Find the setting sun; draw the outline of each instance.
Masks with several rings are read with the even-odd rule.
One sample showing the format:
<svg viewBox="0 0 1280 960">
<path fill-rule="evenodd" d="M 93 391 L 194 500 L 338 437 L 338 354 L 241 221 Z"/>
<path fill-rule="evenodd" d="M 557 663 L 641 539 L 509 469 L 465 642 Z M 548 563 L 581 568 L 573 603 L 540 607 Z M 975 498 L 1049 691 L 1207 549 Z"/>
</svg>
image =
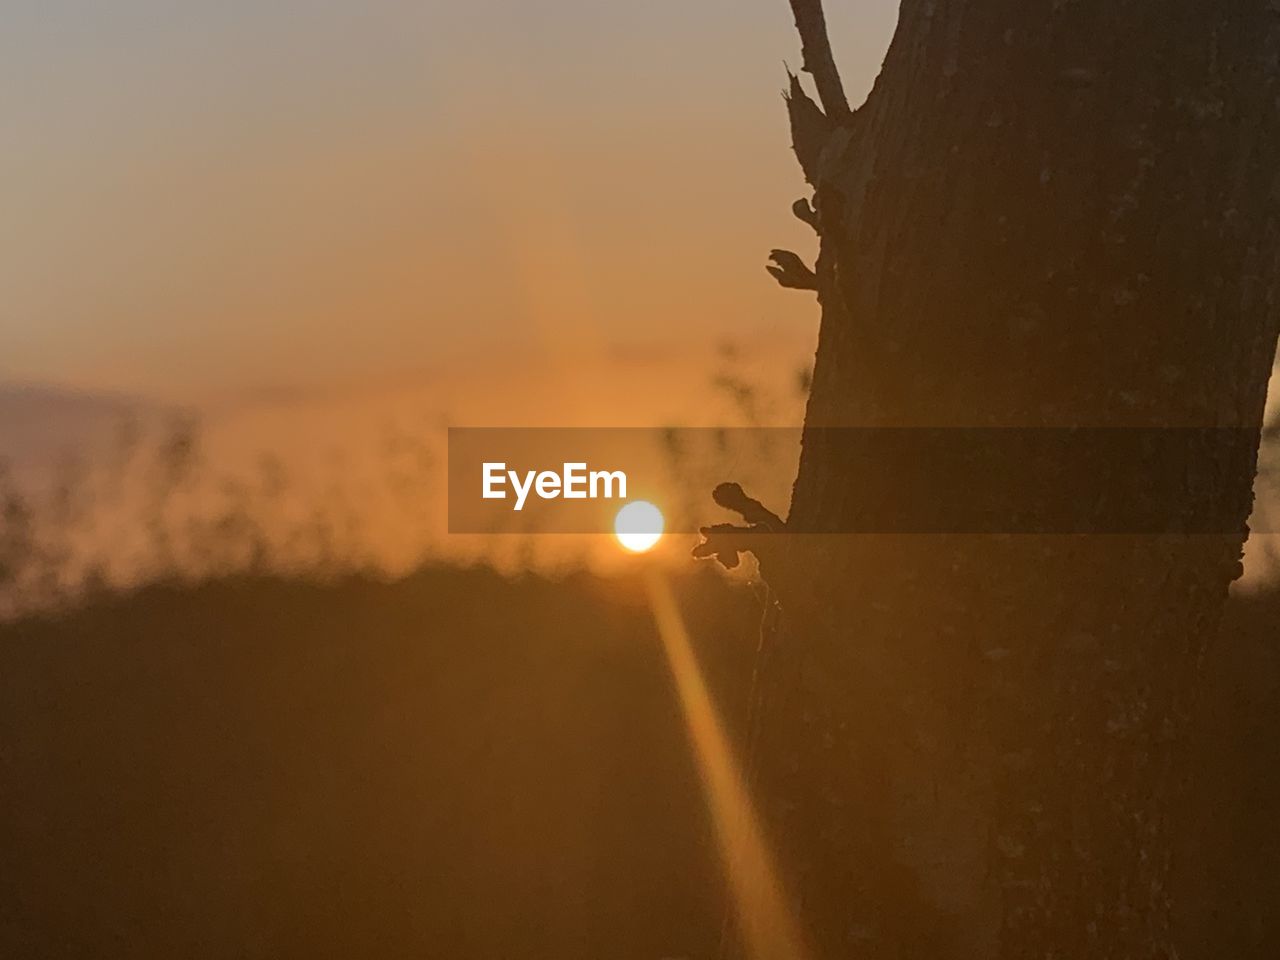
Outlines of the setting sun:
<svg viewBox="0 0 1280 960">
<path fill-rule="evenodd" d="M 643 553 L 652 548 L 661 537 L 664 526 L 664 519 L 660 510 L 653 504 L 647 501 L 633 501 L 621 508 L 616 516 L 614 525 L 615 536 L 624 549 L 634 553 Z"/>
</svg>

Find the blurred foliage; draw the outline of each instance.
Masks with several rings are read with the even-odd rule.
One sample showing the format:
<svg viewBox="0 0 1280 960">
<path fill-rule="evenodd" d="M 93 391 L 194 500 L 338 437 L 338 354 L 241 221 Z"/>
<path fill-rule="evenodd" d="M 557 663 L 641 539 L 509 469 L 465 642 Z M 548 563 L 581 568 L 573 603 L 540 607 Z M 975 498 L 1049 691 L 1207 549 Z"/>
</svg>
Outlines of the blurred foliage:
<svg viewBox="0 0 1280 960">
<path fill-rule="evenodd" d="M 489 570 L 432 567 L 392 584 L 357 576 L 321 583 L 245 576 L 191 587 L 163 584 L 0 628 L 0 731 L 6 788 L 0 794 L 0 955 L 12 957 L 131 956 L 227 958 L 643 958 L 711 956 L 719 934 L 722 888 L 714 838 L 642 584 L 636 579 L 503 577 Z M 674 584 L 705 669 L 732 732 L 742 719 L 760 609 L 746 591 L 700 569 Z"/>
</svg>

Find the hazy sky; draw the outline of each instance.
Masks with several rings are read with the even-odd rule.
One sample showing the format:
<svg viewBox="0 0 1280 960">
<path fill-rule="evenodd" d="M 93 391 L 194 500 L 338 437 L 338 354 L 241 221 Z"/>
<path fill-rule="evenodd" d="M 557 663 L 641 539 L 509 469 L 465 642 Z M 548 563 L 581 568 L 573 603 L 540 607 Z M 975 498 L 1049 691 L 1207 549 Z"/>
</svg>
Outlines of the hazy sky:
<svg viewBox="0 0 1280 960">
<path fill-rule="evenodd" d="M 804 186 L 786 142 L 782 62 L 800 59 L 787 0 L 649 0 L 645 2 L 470 0 L 464 3 L 300 0 L 176 4 L 168 0 L 6 0 L 0 18 L 0 380 L 66 384 L 174 397 L 375 380 L 490 351 L 537 358 L 736 331 L 746 334 L 817 324 L 811 299 L 776 289 L 761 267 L 772 245 L 812 252 L 813 240 L 787 211 Z M 852 98 L 861 99 L 877 72 L 897 11 L 892 0 L 829 1 L 833 39 Z"/>
</svg>

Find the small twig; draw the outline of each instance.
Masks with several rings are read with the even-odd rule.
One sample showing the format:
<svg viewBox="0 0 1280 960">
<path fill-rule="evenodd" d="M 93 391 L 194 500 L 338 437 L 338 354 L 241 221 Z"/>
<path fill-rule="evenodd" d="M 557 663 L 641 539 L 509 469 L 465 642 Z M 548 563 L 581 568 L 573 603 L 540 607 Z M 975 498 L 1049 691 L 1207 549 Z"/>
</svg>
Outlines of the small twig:
<svg viewBox="0 0 1280 960">
<path fill-rule="evenodd" d="M 815 209 L 814 210 L 807 198 L 800 198 L 795 201 L 791 208 L 794 215 L 800 220 L 808 225 L 817 232 L 820 232 L 818 215 Z"/>
<path fill-rule="evenodd" d="M 744 552 L 754 552 L 753 540 L 760 530 L 754 527 L 743 527 L 727 523 L 701 527 L 699 531 L 704 539 L 692 549 L 692 557 L 696 559 L 704 559 L 715 558 L 725 569 L 733 569 L 740 565 L 740 554 Z"/>
<path fill-rule="evenodd" d="M 785 523 L 779 516 L 745 493 L 740 484 L 729 482 L 717 485 L 711 496 L 718 505 L 741 515 L 748 525 L 740 526 L 728 522 L 700 528 L 703 540 L 693 548 L 692 557 L 699 559 L 714 558 L 727 569 L 733 569 L 740 565 L 740 553 L 751 552 L 759 556 L 763 539 L 784 529 Z"/>
<path fill-rule="evenodd" d="M 771 264 L 766 264 L 766 270 L 785 288 L 816 291 L 818 287 L 817 275 L 806 266 L 798 255 L 790 251 L 778 249 L 770 251 Z"/>
<path fill-rule="evenodd" d="M 759 501 L 749 496 L 738 483 L 726 482 L 720 484 L 713 490 L 712 497 L 716 504 L 738 514 L 750 524 L 764 526 L 774 530 L 781 530 L 785 524 L 778 515 L 769 510 Z"/>
<path fill-rule="evenodd" d="M 832 133 L 832 124 L 819 106 L 808 95 L 800 83 L 799 78 L 787 69 L 788 87 L 783 94 L 787 109 L 793 148 L 806 180 L 817 187 L 820 177 L 820 159 Z"/>
<path fill-rule="evenodd" d="M 800 36 L 803 61 L 802 69 L 813 76 L 822 106 L 827 116 L 837 123 L 845 121 L 852 113 L 845 95 L 830 45 L 821 0 L 790 0 L 798 32 Z"/>
</svg>

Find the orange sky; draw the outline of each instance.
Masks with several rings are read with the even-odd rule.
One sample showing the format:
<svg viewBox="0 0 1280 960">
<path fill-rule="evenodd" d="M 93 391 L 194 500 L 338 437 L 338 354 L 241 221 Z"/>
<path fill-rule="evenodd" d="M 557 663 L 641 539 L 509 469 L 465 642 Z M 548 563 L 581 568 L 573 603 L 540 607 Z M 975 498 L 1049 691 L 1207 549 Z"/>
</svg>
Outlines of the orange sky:
<svg viewBox="0 0 1280 960">
<path fill-rule="evenodd" d="M 628 345 L 711 344 L 725 335 L 811 342 L 818 315 L 811 298 L 777 289 L 762 268 L 768 249 L 782 244 L 811 255 L 814 240 L 787 210 L 804 187 L 786 142 L 782 61 L 799 59 L 786 2 L 605 4 L 568 0 L 533 5 L 485 0 L 463 4 L 298 0 L 175 7 L 157 0 L 128 0 L 108 6 L 78 0 L 20 0 L 8 6 L 0 48 L 0 147 L 6 214 L 0 221 L 0 380 L 62 384 L 185 400 L 242 398 L 260 390 L 376 383 L 458 359 L 503 353 L 537 365 L 570 355 L 615 356 Z M 851 91 L 866 92 L 887 44 L 896 10 L 891 0 L 832 4 L 833 30 Z"/>
<path fill-rule="evenodd" d="M 503 425 L 652 425 L 743 422 L 711 385 L 726 339 L 743 345 L 742 373 L 777 397 L 766 421 L 794 425 L 802 413 L 793 377 L 812 355 L 819 313 L 812 296 L 779 289 L 762 269 L 769 249 L 780 245 L 812 257 L 815 238 L 788 211 L 805 187 L 789 147 L 782 93 L 784 60 L 798 66 L 798 44 L 786 0 L 652 0 L 646 3 L 376 0 L 239 0 L 199 5 L 156 0 L 8 0 L 0 48 L 0 385 L 38 383 L 201 406 L 213 463 L 247 471 L 266 452 L 313 476 L 345 475 L 391 429 L 439 442 L 444 423 Z M 827 2 L 833 42 L 852 101 L 869 90 L 897 19 L 895 0 Z M 405 521 L 388 510 L 387 526 L 403 533 Z"/>
</svg>

